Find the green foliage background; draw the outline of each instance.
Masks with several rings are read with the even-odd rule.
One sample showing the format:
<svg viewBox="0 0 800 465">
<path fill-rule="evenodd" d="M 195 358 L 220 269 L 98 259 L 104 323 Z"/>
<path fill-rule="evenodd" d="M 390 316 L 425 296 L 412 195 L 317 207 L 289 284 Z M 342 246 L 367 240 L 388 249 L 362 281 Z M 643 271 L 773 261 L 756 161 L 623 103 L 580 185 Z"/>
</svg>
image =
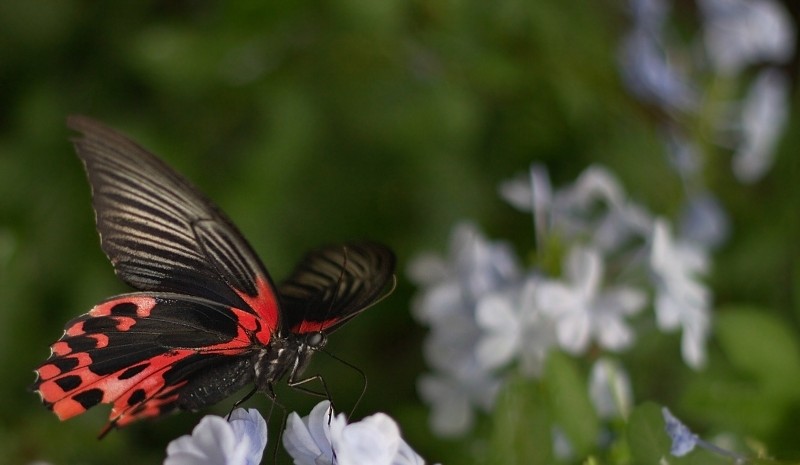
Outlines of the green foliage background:
<svg viewBox="0 0 800 465">
<path fill-rule="evenodd" d="M 682 193 L 680 181 L 668 171 L 653 114 L 625 93 L 618 76 L 617 46 L 626 22 L 621 2 L 565 0 L 434 1 L 366 0 L 308 1 L 152 1 L 6 0 L 0 3 L 0 447 L 0 463 L 24 464 L 39 458 L 57 464 L 161 463 L 167 442 L 190 431 L 202 414 L 183 414 L 129 428 L 96 441 L 108 411 L 100 408 L 62 424 L 25 389 L 66 322 L 107 296 L 126 291 L 98 247 L 86 179 L 69 143 L 64 121 L 71 112 L 92 115 L 127 133 L 193 180 L 235 220 L 278 280 L 309 247 L 335 241 L 367 237 L 388 243 L 398 252 L 400 282 L 396 294 L 331 337 L 330 350 L 367 372 L 370 385 L 355 417 L 383 410 L 398 420 L 408 441 L 431 462 L 464 463 L 465 458 L 508 449 L 506 443 L 526 447 L 525 434 L 548 433 L 538 422 L 526 428 L 483 420 L 476 440 L 446 441 L 430 435 L 426 410 L 415 395 L 415 380 L 425 370 L 420 349 L 424 331 L 412 321 L 409 311 L 413 290 L 403 273 L 410 256 L 424 249 L 444 250 L 451 226 L 462 217 L 476 219 L 492 237 L 511 239 L 521 253 L 532 248 L 530 220 L 499 200 L 495 186 L 536 160 L 551 167 L 555 184 L 570 181 L 589 164 L 602 162 L 618 174 L 630 194 L 655 212 L 675 216 Z M 632 373 L 638 399 L 670 404 L 701 427 L 754 435 L 778 455 L 798 457 L 798 329 L 800 278 L 798 121 L 793 116 L 771 173 L 757 185 L 743 187 L 732 178 L 729 155 L 720 151 L 706 159 L 707 180 L 731 214 L 734 237 L 716 257 L 712 285 L 725 322 L 723 331 L 711 343 L 710 369 L 698 375 L 685 368 L 678 355 L 678 337 L 647 345 L 630 360 L 646 370 Z M 353 404 L 361 385 L 358 374 L 320 356 L 315 362 L 344 408 Z M 279 391 L 287 409 L 307 413 L 318 400 Z M 523 387 L 511 390 L 497 408 L 503 410 Z M 266 414 L 270 405 L 262 398 L 249 402 Z M 282 414 L 273 414 L 272 443 Z M 528 399 L 533 412 L 542 400 Z M 214 411 L 226 413 L 229 401 Z"/>
</svg>

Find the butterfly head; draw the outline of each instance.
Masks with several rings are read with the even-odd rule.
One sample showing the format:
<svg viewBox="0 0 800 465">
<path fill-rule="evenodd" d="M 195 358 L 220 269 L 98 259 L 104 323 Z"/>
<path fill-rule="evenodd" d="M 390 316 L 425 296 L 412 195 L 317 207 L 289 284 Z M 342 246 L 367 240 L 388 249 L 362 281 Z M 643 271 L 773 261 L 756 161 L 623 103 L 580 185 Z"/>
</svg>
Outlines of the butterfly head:
<svg viewBox="0 0 800 465">
<path fill-rule="evenodd" d="M 254 365 L 256 383 L 260 390 L 268 389 L 269 385 L 278 381 L 287 375 L 290 383 L 298 378 L 305 370 L 310 362 L 312 356 L 315 352 L 324 348 L 327 342 L 327 335 L 320 330 L 301 334 L 290 334 L 286 337 L 276 337 L 271 340 L 269 345 L 257 353 Z"/>
</svg>

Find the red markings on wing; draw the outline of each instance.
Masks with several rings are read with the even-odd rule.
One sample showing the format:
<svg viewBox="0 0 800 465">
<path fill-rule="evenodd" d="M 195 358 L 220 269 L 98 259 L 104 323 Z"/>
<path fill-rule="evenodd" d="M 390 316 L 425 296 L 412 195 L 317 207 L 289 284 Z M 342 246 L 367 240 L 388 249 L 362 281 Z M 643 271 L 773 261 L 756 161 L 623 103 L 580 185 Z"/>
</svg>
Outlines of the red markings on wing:
<svg viewBox="0 0 800 465">
<path fill-rule="evenodd" d="M 322 331 L 340 322 L 342 318 L 331 318 L 331 319 L 320 321 L 311 321 L 305 320 L 294 326 L 291 331 L 298 334 L 305 334 L 305 333 Z"/>
<path fill-rule="evenodd" d="M 131 367 L 121 369 L 109 375 L 97 375 L 91 371 L 91 365 L 79 368 L 41 383 L 39 391 L 45 401 L 52 403 L 52 409 L 59 419 L 64 420 L 82 413 L 96 404 L 113 404 L 109 419 L 113 422 L 137 405 L 153 397 L 164 388 L 176 388 L 180 385 L 167 386 L 162 374 L 176 363 L 195 353 L 194 349 L 193 350 L 173 351 L 132 366 L 144 365 L 145 367 L 137 374 L 125 379 L 125 374 Z M 64 387 L 58 382 L 68 376 L 77 377 L 78 386 L 70 389 L 71 385 Z M 134 393 L 141 390 L 143 397 L 132 405 L 127 404 Z"/>
<path fill-rule="evenodd" d="M 259 277 L 256 282 L 257 296 L 252 296 L 236 291 L 239 295 L 264 323 L 259 330 L 256 336 L 260 343 L 266 345 L 269 341 L 271 334 L 277 330 L 279 322 L 279 307 L 278 300 L 274 292 L 273 287 L 266 279 Z M 254 324 L 252 330 L 256 330 L 255 326 L 255 322 L 240 319 L 240 324 Z"/>
<path fill-rule="evenodd" d="M 150 316 L 152 309 L 156 306 L 157 302 L 154 297 L 146 295 L 130 295 L 112 299 L 97 305 L 89 311 L 89 315 L 96 317 L 101 316 L 109 316 L 118 312 L 121 305 L 129 304 L 131 311 L 135 312 L 135 316 L 140 317 L 145 317 Z"/>
<path fill-rule="evenodd" d="M 47 380 L 74 370 L 78 368 L 87 366 L 91 363 L 91 359 L 89 355 L 85 353 L 79 353 L 68 357 L 60 358 L 65 361 L 69 360 L 67 367 L 71 367 L 69 369 L 65 369 L 54 363 L 47 363 L 50 362 L 54 362 L 54 357 L 51 358 L 36 370 L 40 380 Z"/>
<path fill-rule="evenodd" d="M 52 355 L 57 356 L 62 356 L 71 353 L 71 349 L 66 342 L 59 341 L 51 345 L 51 351 Z"/>
<path fill-rule="evenodd" d="M 261 316 L 248 311 L 232 308 L 228 310 L 237 323 L 235 336 L 219 343 L 197 347 L 163 347 L 169 340 L 169 332 L 165 331 L 162 338 L 148 348 L 164 349 L 163 353 L 143 359 L 133 357 L 129 363 L 121 363 L 110 372 L 98 369 L 98 363 L 107 365 L 121 355 L 109 345 L 109 335 L 97 331 L 97 322 L 101 322 L 112 331 L 122 332 L 135 331 L 137 322 L 148 320 L 153 309 L 158 302 L 152 297 L 135 296 L 115 299 L 97 306 L 88 313 L 71 322 L 62 338 L 51 346 L 51 357 L 36 370 L 38 377 L 33 386 L 43 401 L 62 421 L 75 416 L 98 404 L 112 404 L 107 430 L 114 426 L 124 426 L 139 419 L 159 416 L 174 408 L 182 388 L 194 371 L 184 369 L 196 361 L 188 357 L 209 354 L 236 356 L 265 345 L 269 342 L 272 327 L 266 327 Z M 184 364 L 179 376 L 169 371 L 177 364 Z M 258 307 L 267 314 L 270 307 L 268 302 Z"/>
</svg>

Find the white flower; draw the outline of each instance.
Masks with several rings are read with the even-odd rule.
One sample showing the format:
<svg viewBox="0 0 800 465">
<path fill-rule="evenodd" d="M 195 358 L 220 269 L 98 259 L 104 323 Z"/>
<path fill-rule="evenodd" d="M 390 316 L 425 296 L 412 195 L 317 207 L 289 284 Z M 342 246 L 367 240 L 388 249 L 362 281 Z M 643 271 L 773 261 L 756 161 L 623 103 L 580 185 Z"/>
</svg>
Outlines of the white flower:
<svg viewBox="0 0 800 465">
<path fill-rule="evenodd" d="M 525 303 L 520 301 L 518 289 L 510 289 L 505 292 L 490 294 L 479 301 L 476 313 L 477 323 L 483 331 L 477 349 L 477 356 L 479 363 L 490 369 L 497 368 L 507 363 L 516 356 L 521 345 L 523 335 L 521 319 Z M 530 308 L 531 313 L 536 309 Z"/>
<path fill-rule="evenodd" d="M 791 18 L 783 6 L 777 2 L 770 0 L 700 0 L 699 5 L 705 17 L 705 43 L 709 57 L 716 69 L 725 74 L 732 75 L 738 74 L 744 67 L 761 62 L 783 63 L 791 57 L 794 50 L 795 32 Z"/>
<path fill-rule="evenodd" d="M 474 420 L 473 408 L 478 407 L 485 411 L 489 411 L 493 405 L 500 387 L 500 381 L 477 363 L 470 366 L 461 367 L 457 373 L 440 372 L 423 375 L 418 381 L 417 386 L 420 397 L 431 406 L 430 426 L 433 432 L 442 437 L 456 437 L 465 433 L 472 427 Z"/>
<path fill-rule="evenodd" d="M 552 200 L 552 189 L 547 169 L 542 165 L 534 163 L 530 167 L 528 174 L 516 177 L 501 183 L 499 187 L 500 194 L 509 204 L 522 211 L 531 211 L 533 215 L 533 220 L 538 248 L 543 247 L 546 240 L 549 227 L 549 212 Z"/>
<path fill-rule="evenodd" d="M 313 408 L 308 416 L 301 418 L 294 412 L 289 415 L 283 438 L 284 445 L 296 465 L 392 465 L 421 465 L 425 463 L 401 437 L 397 424 L 387 415 L 379 412 L 360 421 L 349 424 L 343 414 L 332 416 L 330 401 L 323 401 Z"/>
<path fill-rule="evenodd" d="M 230 415 L 230 422 L 219 416 L 208 415 L 204 417 L 194 429 L 191 435 L 185 435 L 170 442 L 167 449 L 167 456 L 163 465 L 259 465 L 267 442 L 267 424 L 256 409 L 237 409 Z"/>
<path fill-rule="evenodd" d="M 538 376 L 541 372 L 547 353 L 556 343 L 554 327 L 555 320 L 542 312 L 537 303 L 538 284 L 541 278 L 534 276 L 530 276 L 518 286 L 514 286 L 500 292 L 489 294 L 479 302 L 476 313 L 477 323 L 482 332 L 477 349 L 477 361 L 488 369 L 495 369 L 518 358 L 520 370 L 525 376 Z"/>
<path fill-rule="evenodd" d="M 501 195 L 514 206 L 524 211 L 533 210 L 537 234 L 541 247 L 542 241 L 551 232 L 562 235 L 569 240 L 590 240 L 593 245 L 604 251 L 612 251 L 634 235 L 645 236 L 651 227 L 652 219 L 644 209 L 628 200 L 619 182 L 613 174 L 605 168 L 597 165 L 588 167 L 572 185 L 552 193 L 546 171 L 543 167 L 533 164 L 528 177 L 519 176 L 500 185 Z"/>
<path fill-rule="evenodd" d="M 476 319 L 476 305 L 485 296 L 518 282 L 520 273 L 515 256 L 507 244 L 488 241 L 473 224 L 463 223 L 454 228 L 449 256 L 445 259 L 431 254 L 421 256 L 413 260 L 409 269 L 410 278 L 422 287 L 413 304 L 415 316 L 430 327 L 430 333 L 424 344 L 425 359 L 436 372 L 422 378 L 419 383 L 420 396 L 432 406 L 432 428 L 438 434 L 451 436 L 463 433 L 472 425 L 472 406 L 490 409 L 499 383 L 482 362 L 478 360 L 476 346 L 481 334 Z"/>
<path fill-rule="evenodd" d="M 585 351 L 593 336 L 602 347 L 611 350 L 621 350 L 633 343 L 634 335 L 623 319 L 639 312 L 645 304 L 645 295 L 635 288 L 622 286 L 601 292 L 603 269 L 602 258 L 596 250 L 577 246 L 570 253 L 566 259 L 564 266 L 567 283 L 556 281 L 546 281 L 540 284 L 537 294 L 538 305 L 546 313 L 557 319 L 556 332 L 560 347 L 571 353 L 577 354 Z"/>
<path fill-rule="evenodd" d="M 707 272 L 708 262 L 704 251 L 688 243 L 673 241 L 666 220 L 658 220 L 654 226 L 650 256 L 650 266 L 656 290 L 655 306 L 657 322 L 661 329 L 669 331 L 682 327 L 683 331 L 682 342 L 682 355 L 687 364 L 694 368 L 699 368 L 705 363 L 705 342 L 710 329 L 710 292 L 699 280 L 699 275 Z"/>
<path fill-rule="evenodd" d="M 623 367 L 618 361 L 604 357 L 597 360 L 591 369 L 589 385 L 590 397 L 600 418 L 609 419 L 618 417 L 627 418 L 632 406 L 632 392 L 629 378 Z"/>
<path fill-rule="evenodd" d="M 754 182 L 761 178 L 772 165 L 776 146 L 779 138 L 787 122 L 789 110 L 789 83 L 785 75 L 776 69 L 766 69 L 759 74 L 744 100 L 741 117 L 742 123 L 742 139 L 734 156 L 733 169 L 738 179 L 742 182 Z"/>
<path fill-rule="evenodd" d="M 423 288 L 422 295 L 415 300 L 414 308 L 415 314 L 421 321 L 432 324 L 449 318 L 455 313 L 473 314 L 475 301 L 484 294 L 502 287 L 518 278 L 519 272 L 517 261 L 509 245 L 501 242 L 489 242 L 474 224 L 465 222 L 455 226 L 451 239 L 450 253 L 446 260 L 432 254 L 424 254 L 412 260 L 408 270 L 410 279 Z"/>
</svg>

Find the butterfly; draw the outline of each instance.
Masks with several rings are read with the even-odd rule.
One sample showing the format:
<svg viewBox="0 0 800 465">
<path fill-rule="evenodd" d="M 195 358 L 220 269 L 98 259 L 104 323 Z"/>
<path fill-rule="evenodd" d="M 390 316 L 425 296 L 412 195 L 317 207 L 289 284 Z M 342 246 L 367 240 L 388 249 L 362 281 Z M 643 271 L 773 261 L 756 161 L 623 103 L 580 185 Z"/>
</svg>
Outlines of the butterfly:
<svg viewBox="0 0 800 465">
<path fill-rule="evenodd" d="M 174 410 L 197 410 L 221 401 L 249 384 L 274 399 L 273 385 L 285 377 L 292 387 L 314 378 L 300 379 L 313 354 L 325 346 L 328 335 L 393 291 L 395 256 L 387 246 L 372 242 L 358 242 L 323 247 L 306 254 L 287 279 L 276 286 L 258 256 L 226 214 L 182 176 L 132 140 L 97 121 L 84 116 L 70 116 L 66 125 L 81 135 L 73 140 L 78 155 L 84 164 L 92 191 L 92 201 L 102 249 L 112 263 L 116 275 L 138 292 L 114 296 L 67 323 L 63 336 L 51 346 L 51 356 L 35 370 L 37 377 L 32 388 L 61 420 L 71 418 L 98 404 L 112 404 L 109 420 L 101 435 L 141 419 L 154 418 Z"/>
</svg>

